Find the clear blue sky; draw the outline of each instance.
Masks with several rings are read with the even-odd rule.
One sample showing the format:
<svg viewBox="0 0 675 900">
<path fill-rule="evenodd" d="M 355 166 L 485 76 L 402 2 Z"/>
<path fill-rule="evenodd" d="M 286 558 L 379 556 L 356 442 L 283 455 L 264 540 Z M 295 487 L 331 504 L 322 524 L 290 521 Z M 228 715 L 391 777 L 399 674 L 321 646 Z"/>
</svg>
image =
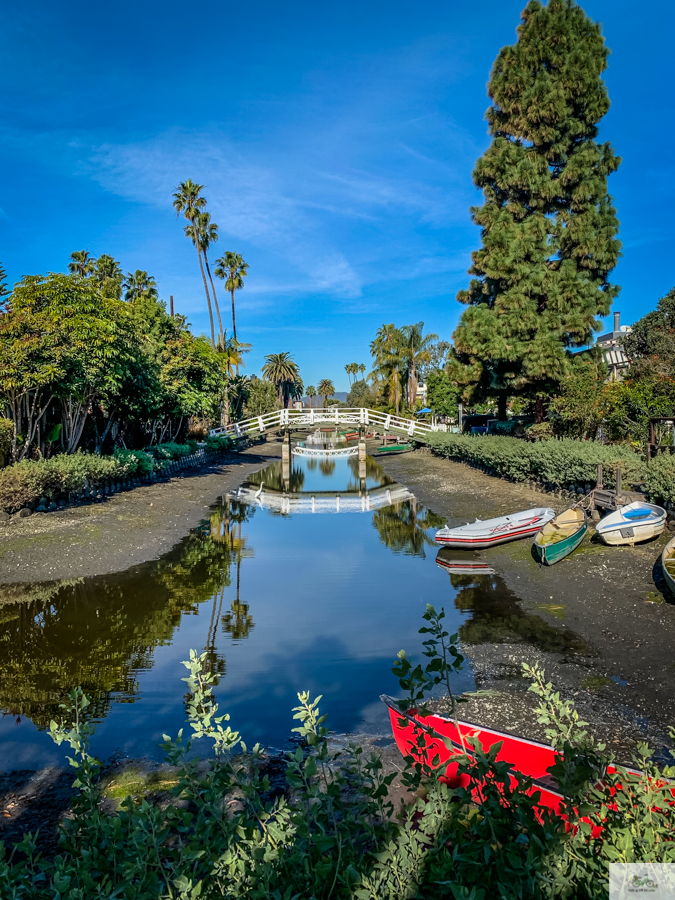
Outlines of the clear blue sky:
<svg viewBox="0 0 675 900">
<path fill-rule="evenodd" d="M 183 178 L 204 182 L 210 209 L 222 232 L 216 251 L 238 250 L 251 266 L 247 286 L 238 296 L 238 336 L 254 344 L 246 372 L 258 371 L 266 352 L 291 351 L 307 384 L 331 376 L 338 390 L 348 387 L 343 365 L 352 361 L 369 363 L 368 345 L 379 324 L 424 321 L 427 328 L 449 339 L 461 311 L 454 295 L 466 283 L 470 252 L 480 241 L 467 210 L 478 198 L 470 178 L 474 162 L 486 146 L 486 81 L 499 47 L 513 42 L 523 0 L 404 2 L 397 0 L 217 3 L 135 2 L 98 3 L 7 0 L 3 6 L 0 137 L 0 257 L 12 282 L 29 273 L 64 270 L 71 250 L 114 254 L 126 271 L 141 268 L 156 276 L 164 300 L 171 294 L 198 332 L 208 327 L 196 255 L 171 207 L 171 190 Z M 609 182 L 622 225 L 623 257 L 613 277 L 623 288 L 616 307 L 629 324 L 675 284 L 672 264 L 672 38 L 675 16 L 672 3 L 638 4 L 624 0 L 588 0 L 583 8 L 602 23 L 612 54 L 606 78 L 613 105 L 600 130 L 625 161 Z"/>
</svg>

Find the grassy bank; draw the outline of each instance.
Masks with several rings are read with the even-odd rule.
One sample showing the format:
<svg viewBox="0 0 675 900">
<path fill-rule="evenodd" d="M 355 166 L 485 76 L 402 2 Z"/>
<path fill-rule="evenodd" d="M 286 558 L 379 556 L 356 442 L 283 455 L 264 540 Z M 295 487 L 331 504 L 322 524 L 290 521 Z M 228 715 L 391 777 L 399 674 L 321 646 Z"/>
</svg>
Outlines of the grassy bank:
<svg viewBox="0 0 675 900">
<path fill-rule="evenodd" d="M 439 456 L 467 463 L 492 474 L 519 482 L 534 482 L 550 490 L 563 490 L 577 492 L 580 488 L 585 492 L 595 485 L 598 465 L 603 465 L 603 480 L 606 486 L 613 487 L 616 482 L 616 470 L 621 468 L 623 484 L 642 483 L 649 499 L 658 503 L 675 503 L 675 456 L 661 455 L 648 463 L 630 448 L 622 445 L 605 445 L 593 442 L 568 439 L 542 441 L 535 444 L 513 437 L 485 435 L 467 435 L 437 433 L 429 435 L 428 443 L 432 451 Z"/>
</svg>

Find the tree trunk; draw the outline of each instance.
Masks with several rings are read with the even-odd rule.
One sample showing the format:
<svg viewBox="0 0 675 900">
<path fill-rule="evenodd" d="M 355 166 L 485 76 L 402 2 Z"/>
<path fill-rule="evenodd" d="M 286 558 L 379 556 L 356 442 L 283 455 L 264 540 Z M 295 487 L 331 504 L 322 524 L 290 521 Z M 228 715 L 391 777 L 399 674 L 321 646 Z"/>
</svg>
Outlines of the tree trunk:
<svg viewBox="0 0 675 900">
<path fill-rule="evenodd" d="M 211 286 L 213 293 L 213 297 L 218 321 L 220 342 L 224 350 L 224 334 L 221 317 L 218 304 L 215 286 L 211 274 L 206 250 L 204 250 L 204 259 Z"/>
<path fill-rule="evenodd" d="M 216 344 L 215 339 L 215 333 L 212 306 L 203 265 L 201 250 L 198 245 L 197 247 L 199 263 L 206 295 L 209 315 L 210 319 L 211 335 L 212 345 L 215 349 Z"/>
<path fill-rule="evenodd" d="M 508 397 L 505 392 L 500 392 L 498 395 L 498 407 L 497 416 L 499 421 L 505 421 L 507 418 L 507 403 Z"/>
<path fill-rule="evenodd" d="M 543 396 L 537 395 L 535 402 L 535 424 L 541 424 L 544 419 L 544 405 Z"/>
<path fill-rule="evenodd" d="M 233 337 L 235 345 L 235 351 L 236 353 L 237 338 L 236 325 L 235 308 L 234 289 L 232 289 L 231 292 L 232 317 L 233 325 Z M 238 356 L 237 354 L 236 371 L 237 377 L 239 374 L 239 369 Z"/>
</svg>

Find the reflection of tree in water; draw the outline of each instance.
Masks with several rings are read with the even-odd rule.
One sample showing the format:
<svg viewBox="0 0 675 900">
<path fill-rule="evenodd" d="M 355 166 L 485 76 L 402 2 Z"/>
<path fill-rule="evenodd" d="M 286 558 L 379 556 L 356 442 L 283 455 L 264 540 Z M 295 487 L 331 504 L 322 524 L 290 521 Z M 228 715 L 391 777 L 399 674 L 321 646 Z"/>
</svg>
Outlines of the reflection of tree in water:
<svg viewBox="0 0 675 900">
<path fill-rule="evenodd" d="M 306 457 L 305 462 L 306 466 L 309 471 L 315 471 L 317 467 L 317 457 Z"/>
<path fill-rule="evenodd" d="M 117 576 L 87 579 L 75 584 L 42 587 L 31 602 L 17 602 L 0 608 L 0 708 L 13 715 L 30 717 L 38 727 L 43 727 L 60 714 L 58 707 L 73 687 L 81 685 L 92 701 L 89 714 L 96 719 L 105 715 L 113 701 L 132 702 L 139 690 L 137 672 L 152 667 L 155 647 L 169 644 L 184 614 L 198 614 L 201 604 L 213 599 L 205 645 L 212 671 L 225 672 L 225 658 L 216 652 L 215 637 L 222 611 L 225 588 L 230 584 L 233 563 L 239 572 L 242 558 L 253 555 L 241 533 L 241 524 L 256 511 L 235 501 L 225 502 L 212 513 L 208 525 L 194 532 L 167 557 Z M 231 609 L 247 627 L 239 626 L 238 635 L 243 638 L 253 627 L 252 617 L 237 598 Z"/>
<path fill-rule="evenodd" d="M 328 477 L 332 475 L 335 471 L 336 467 L 336 462 L 334 458 L 328 457 L 320 458 L 318 465 L 319 469 L 324 476 Z"/>
<path fill-rule="evenodd" d="M 573 652 L 593 656 L 593 650 L 579 637 L 567 629 L 559 629 L 545 622 L 542 618 L 523 609 L 516 594 L 510 590 L 498 575 L 462 575 L 450 574 L 449 578 L 453 588 L 457 591 L 454 602 L 457 609 L 471 614 L 471 618 L 459 627 L 460 640 L 471 644 L 524 642 L 549 652 Z"/>
<path fill-rule="evenodd" d="M 419 508 L 415 497 L 410 500 L 398 503 L 375 511 L 373 515 L 373 524 L 377 531 L 383 544 L 395 552 L 426 558 L 425 547 L 435 545 L 434 537 L 427 533 L 428 529 L 442 527 L 446 520 L 423 507 Z"/>
<path fill-rule="evenodd" d="M 372 484 L 373 482 L 378 486 L 386 486 L 395 484 L 396 482 L 386 474 L 382 468 L 371 456 L 367 456 L 365 461 L 366 469 L 366 477 Z M 348 464 L 354 478 L 354 482 L 350 482 L 346 490 L 353 490 L 358 491 L 360 482 L 360 464 L 357 456 L 350 456 L 348 459 Z"/>
<path fill-rule="evenodd" d="M 297 493 L 302 491 L 305 479 L 305 473 L 303 469 L 295 466 L 291 467 L 290 476 L 285 486 L 284 484 L 282 462 L 278 461 L 268 466 L 263 470 L 250 476 L 247 483 L 252 487 L 259 486 L 263 480 L 264 484 L 263 490 Z"/>
</svg>

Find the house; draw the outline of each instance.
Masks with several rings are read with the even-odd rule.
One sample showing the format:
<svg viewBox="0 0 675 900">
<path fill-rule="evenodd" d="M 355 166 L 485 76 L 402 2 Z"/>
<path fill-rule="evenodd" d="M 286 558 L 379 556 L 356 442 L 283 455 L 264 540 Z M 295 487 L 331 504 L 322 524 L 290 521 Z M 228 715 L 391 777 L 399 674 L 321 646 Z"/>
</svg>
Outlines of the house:
<svg viewBox="0 0 675 900">
<path fill-rule="evenodd" d="M 613 330 L 597 338 L 596 344 L 602 351 L 604 361 L 608 367 L 610 380 L 621 380 L 630 364 L 629 360 L 624 351 L 621 338 L 632 331 L 630 326 L 620 326 L 620 312 L 613 312 Z"/>
</svg>

